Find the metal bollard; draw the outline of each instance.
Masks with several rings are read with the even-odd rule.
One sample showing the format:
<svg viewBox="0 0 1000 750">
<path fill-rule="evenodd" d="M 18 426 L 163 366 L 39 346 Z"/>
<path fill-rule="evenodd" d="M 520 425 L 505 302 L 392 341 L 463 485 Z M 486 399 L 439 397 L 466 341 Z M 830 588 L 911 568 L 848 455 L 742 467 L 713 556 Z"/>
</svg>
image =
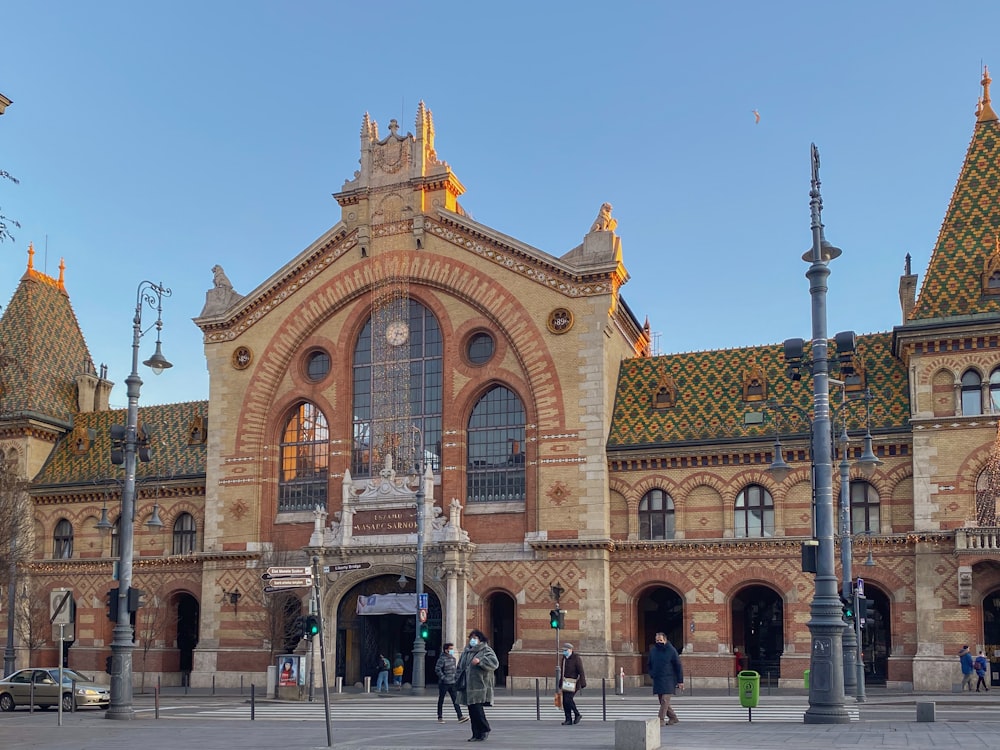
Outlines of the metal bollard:
<svg viewBox="0 0 1000 750">
<path fill-rule="evenodd" d="M 254 683 L 251 683 L 250 694 L 250 719 L 252 722 L 255 718 L 255 687 Z"/>
<path fill-rule="evenodd" d="M 240 681 L 240 693 L 241 697 L 243 695 L 244 687 L 244 675 L 241 674 Z"/>
<path fill-rule="evenodd" d="M 371 676 L 367 674 L 364 678 L 364 685 L 363 689 L 366 694 L 371 692 Z"/>
<path fill-rule="evenodd" d="M 624 669 L 625 668 L 621 667 L 618 679 L 617 694 L 623 696 L 625 695 L 625 676 Z"/>
<path fill-rule="evenodd" d="M 343 676 L 338 675 L 335 680 L 335 685 L 336 685 L 335 689 L 338 694 L 343 693 Z"/>
<path fill-rule="evenodd" d="M 541 721 L 540 710 L 540 682 L 538 678 L 535 678 L 536 698 L 536 720 Z"/>
<path fill-rule="evenodd" d="M 606 683 L 607 681 L 605 677 L 602 677 L 602 721 L 607 721 L 607 707 L 606 696 L 607 698 Z"/>
<path fill-rule="evenodd" d="M 71 706 L 70 712 L 75 714 L 76 710 L 76 701 L 75 699 L 77 687 L 76 679 L 72 680 L 71 688 L 73 699 Z"/>
<path fill-rule="evenodd" d="M 160 719 L 160 686 L 158 683 L 154 688 L 154 715 L 155 719 Z"/>
<path fill-rule="evenodd" d="M 214 697 L 216 690 L 216 679 L 214 674 L 213 673 L 212 680 L 212 684 L 211 693 Z"/>
</svg>

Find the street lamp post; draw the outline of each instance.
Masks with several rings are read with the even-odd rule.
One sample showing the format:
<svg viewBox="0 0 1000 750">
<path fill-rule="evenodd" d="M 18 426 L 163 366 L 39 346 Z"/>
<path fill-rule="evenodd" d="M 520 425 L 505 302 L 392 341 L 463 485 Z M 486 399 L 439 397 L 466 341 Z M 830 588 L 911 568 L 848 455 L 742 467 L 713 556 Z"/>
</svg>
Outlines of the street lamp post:
<svg viewBox="0 0 1000 750">
<path fill-rule="evenodd" d="M 420 601 L 424 594 L 424 584 L 425 490 L 425 471 L 423 434 L 415 424 L 413 428 L 420 437 L 420 452 L 417 464 L 418 476 L 418 486 L 415 497 L 416 503 L 416 513 L 417 535 L 416 573 L 417 611 L 415 617 L 415 639 L 413 645 L 413 663 L 411 691 L 415 695 L 423 695 L 425 687 L 425 667 L 426 645 L 420 633 L 422 628 Z"/>
<path fill-rule="evenodd" d="M 849 441 L 845 424 L 839 439 L 841 458 L 839 466 L 840 478 L 840 531 L 842 580 L 841 589 L 843 602 L 849 601 L 853 598 L 852 543 L 850 528 L 850 468 L 847 454 Z M 859 701 L 863 701 L 863 675 L 861 675 L 862 685 L 858 686 L 858 677 L 855 665 L 859 644 L 852 621 L 847 621 L 848 626 L 844 631 L 843 641 L 844 687 L 846 695 L 855 694 Z M 846 391 L 841 408 L 846 407 Z M 855 609 L 853 618 L 857 620 L 857 613 Z M 846 412 L 843 418 L 846 423 Z"/>
<path fill-rule="evenodd" d="M 156 347 L 153 355 L 143 363 L 157 374 L 172 366 L 161 353 L 160 332 L 162 328 L 162 298 L 172 293 L 168 288 L 143 280 L 137 290 L 137 300 L 133 322 L 132 369 L 126 380 L 128 404 L 123 448 L 125 476 L 121 499 L 119 531 L 119 561 L 117 621 L 113 631 L 110 705 L 104 717 L 115 720 L 134 720 L 132 663 L 133 637 L 129 607 L 129 592 L 132 582 L 136 465 L 138 440 L 138 403 L 142 381 L 138 372 L 140 339 L 149 329 L 142 331 L 142 309 L 144 303 L 157 310 L 155 326 L 157 333 Z"/>
<path fill-rule="evenodd" d="M 811 604 L 808 626 L 811 633 L 809 706 L 802 719 L 808 724 L 848 723 L 849 717 L 845 707 L 842 644 L 844 625 L 838 592 L 834 558 L 832 469 L 828 365 L 827 316 L 826 303 L 829 262 L 842 253 L 825 240 L 821 218 L 822 206 L 819 173 L 819 152 L 815 145 L 811 143 L 811 181 L 810 200 L 812 247 L 802 258 L 811 264 L 806 274 L 810 284 L 812 336 L 813 413 L 812 436 L 814 459 L 816 532 L 818 545 L 814 595 Z"/>
</svg>

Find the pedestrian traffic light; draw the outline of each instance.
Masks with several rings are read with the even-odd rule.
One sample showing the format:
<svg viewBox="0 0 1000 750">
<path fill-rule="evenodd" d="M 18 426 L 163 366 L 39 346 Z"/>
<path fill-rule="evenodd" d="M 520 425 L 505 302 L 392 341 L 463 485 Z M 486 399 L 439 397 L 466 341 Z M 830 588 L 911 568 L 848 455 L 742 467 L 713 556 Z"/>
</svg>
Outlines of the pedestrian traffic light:
<svg viewBox="0 0 1000 750">
<path fill-rule="evenodd" d="M 106 594 L 106 612 L 108 619 L 112 622 L 117 623 L 118 619 L 119 589 L 115 588 L 109 590 Z"/>
<path fill-rule="evenodd" d="M 559 609 L 550 610 L 550 627 L 553 629 L 562 629 L 564 626 L 564 612 Z"/>
<path fill-rule="evenodd" d="M 310 640 L 320 632 L 319 618 L 314 615 L 306 615 L 304 621 L 303 634 L 305 638 Z"/>
<path fill-rule="evenodd" d="M 140 608 L 145 606 L 145 592 L 141 590 L 130 586 L 128 594 L 128 610 L 131 614 L 137 612 Z"/>
<path fill-rule="evenodd" d="M 843 617 L 846 619 L 852 619 L 854 616 L 854 610 L 853 603 L 850 598 L 841 596 L 841 599 L 843 611 Z"/>
<path fill-rule="evenodd" d="M 427 623 L 421 623 L 419 633 L 420 631 L 420 637 L 426 641 L 429 637 L 429 628 Z"/>
<path fill-rule="evenodd" d="M 859 598 L 857 612 L 862 621 L 867 617 L 874 604 L 873 600 L 865 598 Z"/>
</svg>

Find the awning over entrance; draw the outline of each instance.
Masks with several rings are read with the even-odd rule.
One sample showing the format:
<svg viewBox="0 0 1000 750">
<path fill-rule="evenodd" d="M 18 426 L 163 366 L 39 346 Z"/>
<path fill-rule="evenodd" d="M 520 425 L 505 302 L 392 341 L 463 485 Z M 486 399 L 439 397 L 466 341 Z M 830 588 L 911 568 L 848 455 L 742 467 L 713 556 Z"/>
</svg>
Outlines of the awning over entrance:
<svg viewBox="0 0 1000 750">
<path fill-rule="evenodd" d="M 390 593 L 387 594 L 359 595 L 356 610 L 356 615 L 377 615 L 392 614 L 415 615 L 417 611 L 417 593 Z"/>
</svg>

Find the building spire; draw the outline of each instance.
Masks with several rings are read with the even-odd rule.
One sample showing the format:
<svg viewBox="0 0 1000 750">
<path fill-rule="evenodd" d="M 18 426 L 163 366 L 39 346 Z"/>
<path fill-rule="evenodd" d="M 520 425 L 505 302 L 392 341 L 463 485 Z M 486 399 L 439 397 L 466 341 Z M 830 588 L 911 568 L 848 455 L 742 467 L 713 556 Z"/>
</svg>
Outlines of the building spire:
<svg viewBox="0 0 1000 750">
<path fill-rule="evenodd" d="M 992 81 L 989 75 L 988 66 L 984 66 L 983 71 L 983 77 L 981 83 L 983 87 L 983 93 L 981 101 L 981 105 L 977 110 L 977 122 L 997 121 L 999 118 L 991 106 L 990 91 L 990 85 Z"/>
</svg>

